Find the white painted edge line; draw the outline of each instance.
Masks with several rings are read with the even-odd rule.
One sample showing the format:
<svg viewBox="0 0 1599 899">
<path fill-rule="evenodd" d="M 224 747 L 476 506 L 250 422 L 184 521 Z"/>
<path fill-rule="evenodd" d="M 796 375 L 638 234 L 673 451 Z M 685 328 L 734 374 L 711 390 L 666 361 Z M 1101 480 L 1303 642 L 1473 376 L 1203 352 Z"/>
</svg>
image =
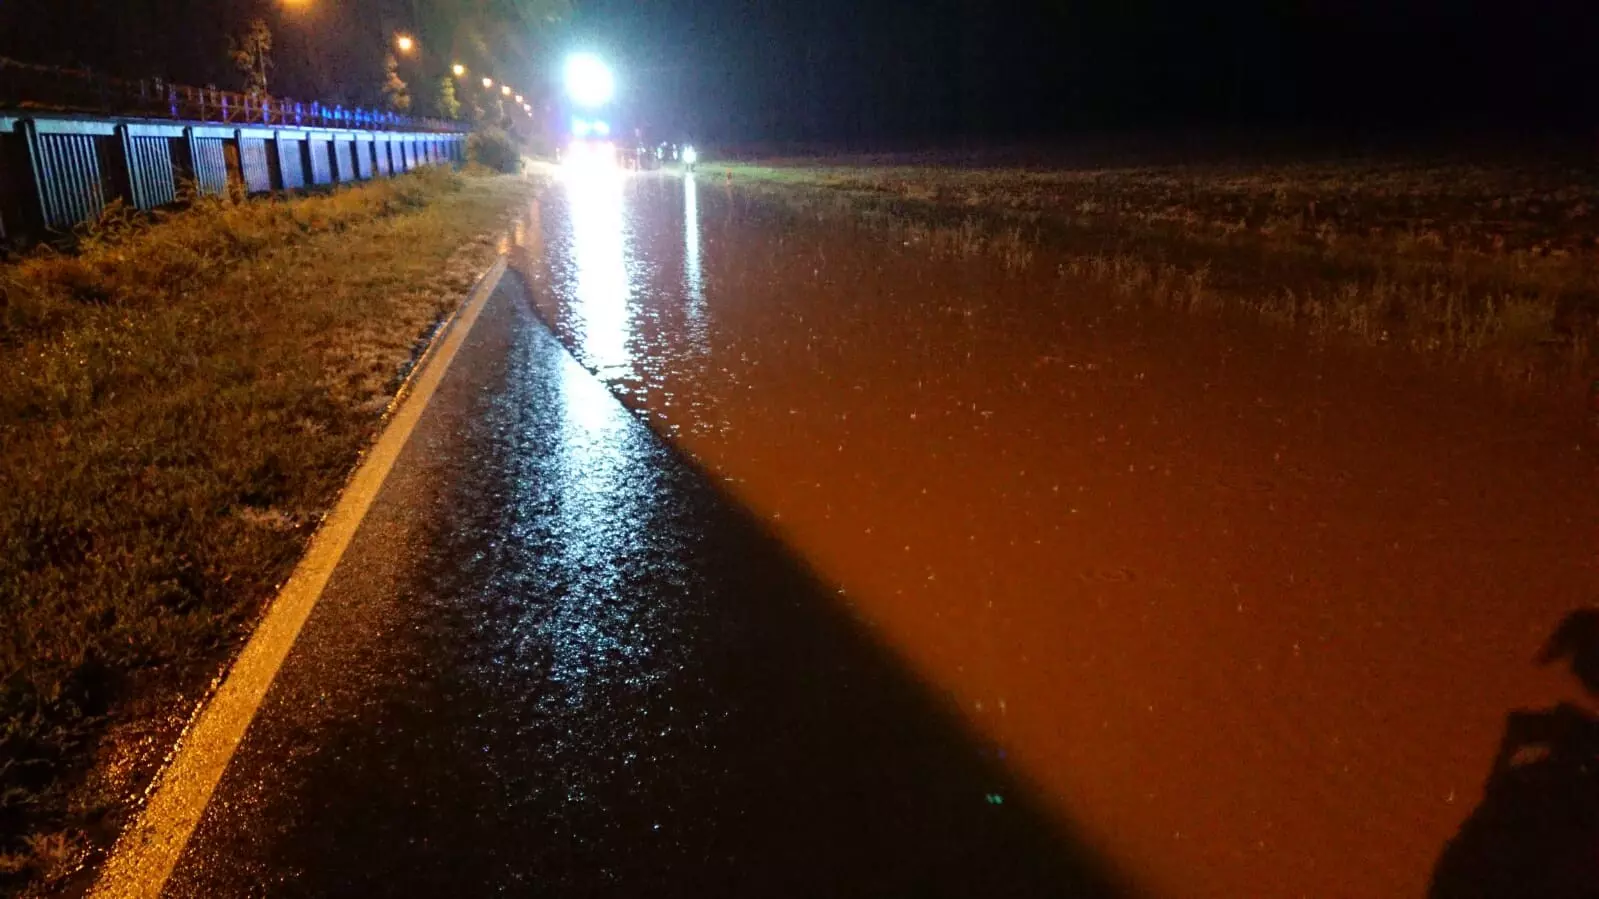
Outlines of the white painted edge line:
<svg viewBox="0 0 1599 899">
<path fill-rule="evenodd" d="M 358 466 L 330 514 L 322 522 L 301 559 L 221 683 L 180 741 L 169 765 L 161 772 L 144 808 L 118 840 L 89 896 L 93 899 L 154 899 L 161 894 L 226 768 L 299 633 L 459 349 L 506 271 L 507 257 L 501 253 L 420 360 L 414 377 L 372 448 Z"/>
</svg>

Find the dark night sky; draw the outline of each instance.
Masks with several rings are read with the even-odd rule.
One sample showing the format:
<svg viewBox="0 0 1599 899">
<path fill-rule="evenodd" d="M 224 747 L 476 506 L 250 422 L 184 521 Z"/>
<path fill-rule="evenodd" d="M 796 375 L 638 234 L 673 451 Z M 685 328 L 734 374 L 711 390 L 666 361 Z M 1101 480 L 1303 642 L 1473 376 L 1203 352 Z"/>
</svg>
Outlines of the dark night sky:
<svg viewBox="0 0 1599 899">
<path fill-rule="evenodd" d="M 1599 3 L 1492 0 L 1236 0 L 1208 3 L 1173 0 L 993 0 L 849 2 L 845 0 L 579 0 L 573 20 L 531 42 L 533 15 L 518 23 L 510 7 L 548 4 L 547 0 L 306 0 L 311 7 L 295 14 L 261 0 L 53 0 L 47 3 L 0 2 L 0 53 L 28 60 L 78 62 L 133 75 L 162 71 L 173 79 L 235 85 L 221 52 L 226 34 L 259 9 L 275 19 L 279 45 L 275 93 L 371 101 L 383 34 L 423 13 L 422 34 L 440 67 L 447 54 L 509 72 L 528 89 L 554 67 L 555 50 L 576 44 L 600 49 L 615 61 L 629 111 L 645 123 L 715 141 L 909 142 L 983 136 L 1045 136 L 1108 128 L 1272 124 L 1299 125 L 1585 127 L 1599 122 Z M 451 29 L 468 7 L 494 7 L 471 20 L 489 25 Z"/>
</svg>

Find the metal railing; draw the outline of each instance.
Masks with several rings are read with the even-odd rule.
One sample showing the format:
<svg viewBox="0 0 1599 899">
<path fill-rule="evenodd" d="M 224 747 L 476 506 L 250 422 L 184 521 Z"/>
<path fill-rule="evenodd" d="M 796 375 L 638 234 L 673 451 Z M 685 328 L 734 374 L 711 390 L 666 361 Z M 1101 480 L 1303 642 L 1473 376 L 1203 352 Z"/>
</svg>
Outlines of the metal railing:
<svg viewBox="0 0 1599 899">
<path fill-rule="evenodd" d="M 353 108 L 175 84 L 157 78 L 126 80 L 88 71 L 26 63 L 0 56 L 0 108 L 127 115 L 229 124 L 254 124 L 281 127 L 328 127 L 456 132 L 467 130 L 465 123 L 438 119 L 404 116 L 388 111 Z"/>
</svg>

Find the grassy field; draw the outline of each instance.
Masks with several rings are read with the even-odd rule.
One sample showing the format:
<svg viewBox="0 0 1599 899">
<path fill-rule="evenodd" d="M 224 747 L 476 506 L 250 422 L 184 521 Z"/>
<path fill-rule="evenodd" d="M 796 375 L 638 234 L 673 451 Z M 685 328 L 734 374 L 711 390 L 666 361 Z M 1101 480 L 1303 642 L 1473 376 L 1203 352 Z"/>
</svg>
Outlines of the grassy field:
<svg viewBox="0 0 1599 899">
<path fill-rule="evenodd" d="M 149 771 L 153 732 L 178 722 L 290 569 L 372 434 L 420 347 L 491 259 L 505 220 L 527 198 L 531 183 L 515 177 L 464 177 L 440 169 L 315 196 L 242 202 L 210 200 L 150 222 L 112 215 L 87 233 L 73 253 L 39 252 L 0 267 L 0 517 L 0 893 L 51 880 L 75 867 Z"/>
<path fill-rule="evenodd" d="M 845 165 L 798 160 L 756 164 L 718 163 L 704 167 L 709 175 L 728 172 L 737 184 L 803 205 L 869 217 L 941 252 L 995 252 L 1014 268 L 1049 262 L 1064 276 L 1107 282 L 1121 292 L 1187 308 L 1237 308 L 1315 332 L 1341 332 L 1371 343 L 1401 342 L 1418 350 L 1480 356 L 1517 379 L 1588 372 L 1599 327 L 1599 177 L 1592 166 L 1359 161 L 1293 164 L 1032 170 L 875 164 Z"/>
</svg>

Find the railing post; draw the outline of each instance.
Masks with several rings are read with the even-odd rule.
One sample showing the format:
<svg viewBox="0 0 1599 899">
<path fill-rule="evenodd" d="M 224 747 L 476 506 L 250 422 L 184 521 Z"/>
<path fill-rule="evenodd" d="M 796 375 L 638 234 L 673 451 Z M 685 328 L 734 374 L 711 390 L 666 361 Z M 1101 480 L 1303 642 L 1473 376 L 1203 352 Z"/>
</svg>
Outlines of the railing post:
<svg viewBox="0 0 1599 899">
<path fill-rule="evenodd" d="M 33 121 L 24 121 L 18 124 L 24 144 L 25 163 L 31 189 L 25 192 L 20 222 L 16 223 L 19 227 L 9 227 L 6 237 L 14 237 L 18 234 L 41 236 L 48 226 L 51 186 L 47 183 L 41 162 L 35 127 Z"/>
</svg>

